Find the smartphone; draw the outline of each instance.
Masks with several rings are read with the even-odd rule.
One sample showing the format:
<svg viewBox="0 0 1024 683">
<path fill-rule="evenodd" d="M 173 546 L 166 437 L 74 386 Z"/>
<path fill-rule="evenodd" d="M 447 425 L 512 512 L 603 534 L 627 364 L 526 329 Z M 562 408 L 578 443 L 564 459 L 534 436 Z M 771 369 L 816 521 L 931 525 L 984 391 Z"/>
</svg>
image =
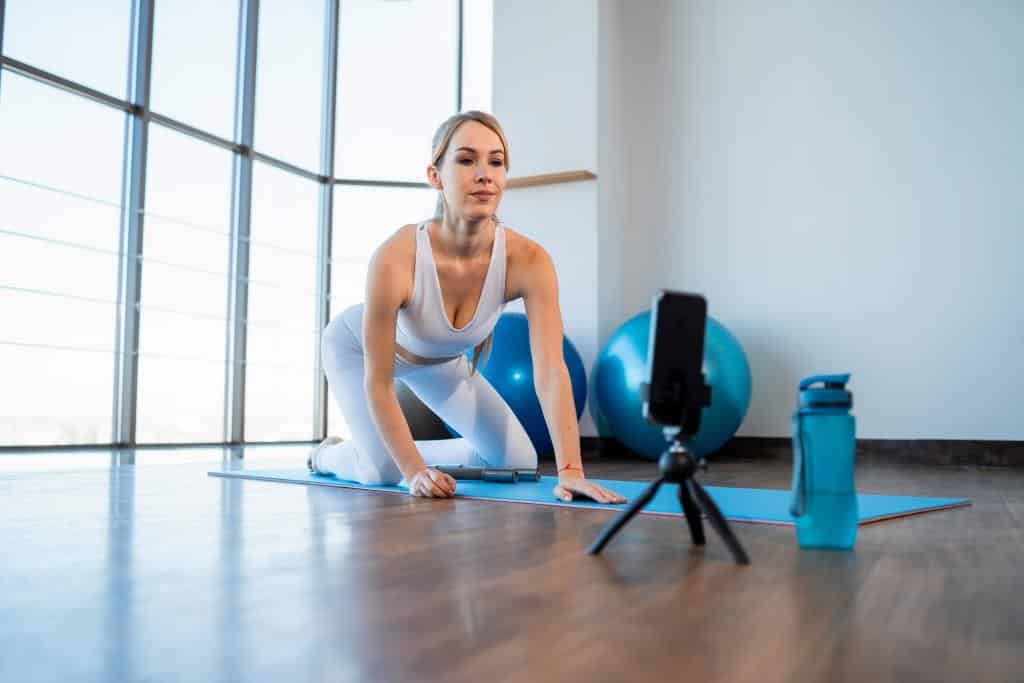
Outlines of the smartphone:
<svg viewBox="0 0 1024 683">
<path fill-rule="evenodd" d="M 681 427 L 684 434 L 695 434 L 699 428 L 701 408 L 710 402 L 710 388 L 705 385 L 702 369 L 707 306 L 705 298 L 701 295 L 662 289 L 657 292 L 652 299 L 646 373 L 646 390 L 643 397 L 643 416 L 650 423 Z"/>
</svg>

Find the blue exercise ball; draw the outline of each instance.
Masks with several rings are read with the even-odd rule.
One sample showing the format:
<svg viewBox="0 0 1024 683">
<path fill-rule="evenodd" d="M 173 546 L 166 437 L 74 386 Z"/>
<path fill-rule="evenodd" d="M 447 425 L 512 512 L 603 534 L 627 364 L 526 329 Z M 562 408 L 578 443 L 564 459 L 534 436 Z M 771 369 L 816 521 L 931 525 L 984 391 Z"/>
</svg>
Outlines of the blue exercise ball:
<svg viewBox="0 0 1024 683">
<path fill-rule="evenodd" d="M 552 442 L 534 386 L 532 359 L 529 343 L 529 329 L 526 315 L 521 313 L 503 313 L 494 329 L 492 350 L 487 360 L 481 363 L 478 370 L 492 385 L 508 404 L 525 429 L 538 454 L 542 456 L 552 454 L 554 450 Z M 563 355 L 570 375 L 577 420 L 581 417 L 587 397 L 587 374 L 581 357 L 568 337 L 563 336 Z M 456 432 L 449 426 L 449 430 L 457 437 Z M 472 350 L 467 355 L 472 356 Z"/>
<path fill-rule="evenodd" d="M 667 445 L 660 425 L 648 423 L 642 415 L 641 383 L 645 380 L 648 342 L 650 331 L 650 310 L 632 317 L 613 333 L 598 358 L 591 376 L 592 395 L 591 414 L 596 424 L 603 424 L 609 433 L 631 450 L 651 459 L 660 457 Z M 706 383 L 711 386 L 712 403 L 702 409 L 700 429 L 687 447 L 696 457 L 704 457 L 721 448 L 737 431 L 749 407 L 751 392 L 751 372 L 742 346 L 727 328 L 709 316 L 706 323 L 703 365 Z"/>
</svg>

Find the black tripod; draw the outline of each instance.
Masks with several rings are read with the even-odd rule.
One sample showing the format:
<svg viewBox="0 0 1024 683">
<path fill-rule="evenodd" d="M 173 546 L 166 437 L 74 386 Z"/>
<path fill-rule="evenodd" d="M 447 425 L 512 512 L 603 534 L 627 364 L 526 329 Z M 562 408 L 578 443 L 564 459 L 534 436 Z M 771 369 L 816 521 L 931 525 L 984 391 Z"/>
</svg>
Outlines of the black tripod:
<svg viewBox="0 0 1024 683">
<path fill-rule="evenodd" d="M 654 496 L 662 484 L 666 482 L 679 484 L 678 496 L 695 545 L 705 545 L 705 537 L 701 516 L 702 510 L 711 524 L 729 548 L 737 564 L 749 564 L 749 558 L 717 506 L 701 485 L 693 478 L 697 465 L 683 443 L 681 427 L 664 427 L 664 433 L 671 443 L 659 459 L 659 466 L 662 476 L 656 480 L 603 530 L 589 549 L 589 554 L 598 554 L 623 526 L 633 518 Z"/>
</svg>

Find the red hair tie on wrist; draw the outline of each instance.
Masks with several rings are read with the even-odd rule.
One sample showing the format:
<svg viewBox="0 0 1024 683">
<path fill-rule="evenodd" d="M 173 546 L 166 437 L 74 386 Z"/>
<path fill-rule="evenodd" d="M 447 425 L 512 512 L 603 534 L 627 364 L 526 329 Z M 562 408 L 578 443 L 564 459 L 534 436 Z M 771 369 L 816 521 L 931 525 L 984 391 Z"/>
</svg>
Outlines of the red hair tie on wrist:
<svg viewBox="0 0 1024 683">
<path fill-rule="evenodd" d="M 568 464 L 563 467 L 557 470 L 559 474 L 560 472 L 567 470 L 574 469 L 578 470 L 582 472 L 583 468 L 581 466 L 577 466 L 570 464 Z"/>
</svg>

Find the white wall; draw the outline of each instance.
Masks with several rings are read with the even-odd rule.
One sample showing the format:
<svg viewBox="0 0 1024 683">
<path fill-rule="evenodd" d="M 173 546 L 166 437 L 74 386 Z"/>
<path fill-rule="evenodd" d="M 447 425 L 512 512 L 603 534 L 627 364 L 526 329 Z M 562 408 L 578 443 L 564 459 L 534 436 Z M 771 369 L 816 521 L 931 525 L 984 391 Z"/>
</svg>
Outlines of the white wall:
<svg viewBox="0 0 1024 683">
<path fill-rule="evenodd" d="M 494 10 L 494 49 L 493 110 L 509 137 L 511 177 L 575 170 L 596 170 L 597 161 L 597 5 L 586 0 L 550 2 L 538 0 L 497 0 Z M 567 335 L 574 342 L 589 372 L 599 350 L 596 323 L 598 315 L 597 182 L 577 183 L 508 190 L 498 214 L 510 227 L 541 243 L 552 256 L 559 277 L 561 309 Z M 596 431 L 587 410 L 580 423 L 581 435 L 594 435 Z M 522 310 L 521 306 L 509 306 L 508 311 Z"/>
<path fill-rule="evenodd" d="M 1024 439 L 1024 410 L 1016 392 L 1024 382 L 1024 190 L 1024 4 L 1013 2 L 762 2 L 755 0 L 638 3 L 608 0 L 601 12 L 613 22 L 602 28 L 602 46 L 616 64 L 601 82 L 613 91 L 602 98 L 607 126 L 600 129 L 601 158 L 626 159 L 625 237 L 613 235 L 622 216 L 608 216 L 607 206 L 622 203 L 603 194 L 610 170 L 602 167 L 602 235 L 614 245 L 644 243 L 642 252 L 625 250 L 617 284 L 601 280 L 601 291 L 622 289 L 622 298 L 600 302 L 600 321 L 620 320 L 644 307 L 654 285 L 705 292 L 713 315 L 740 336 L 754 371 L 754 399 L 741 435 L 785 436 L 797 379 L 815 372 L 851 371 L 861 438 Z M 615 260 L 601 248 L 599 262 Z"/>
<path fill-rule="evenodd" d="M 1024 383 L 1024 267 L 1024 134 L 1024 4 L 1013 2 L 760 2 L 756 0 L 547 2 L 498 0 L 495 7 L 494 109 L 510 135 L 514 176 L 583 168 L 597 171 L 599 182 L 508 192 L 503 218 L 546 246 L 557 260 L 568 333 L 582 350 L 588 369 L 613 328 L 645 307 L 657 286 L 700 291 L 709 298 L 710 313 L 736 333 L 747 350 L 754 376 L 754 400 L 740 435 L 787 436 L 797 380 L 815 372 L 851 371 L 861 438 L 1024 439 L 1024 410 L 1014 390 Z M 582 433 L 595 433 L 588 419 Z"/>
</svg>

